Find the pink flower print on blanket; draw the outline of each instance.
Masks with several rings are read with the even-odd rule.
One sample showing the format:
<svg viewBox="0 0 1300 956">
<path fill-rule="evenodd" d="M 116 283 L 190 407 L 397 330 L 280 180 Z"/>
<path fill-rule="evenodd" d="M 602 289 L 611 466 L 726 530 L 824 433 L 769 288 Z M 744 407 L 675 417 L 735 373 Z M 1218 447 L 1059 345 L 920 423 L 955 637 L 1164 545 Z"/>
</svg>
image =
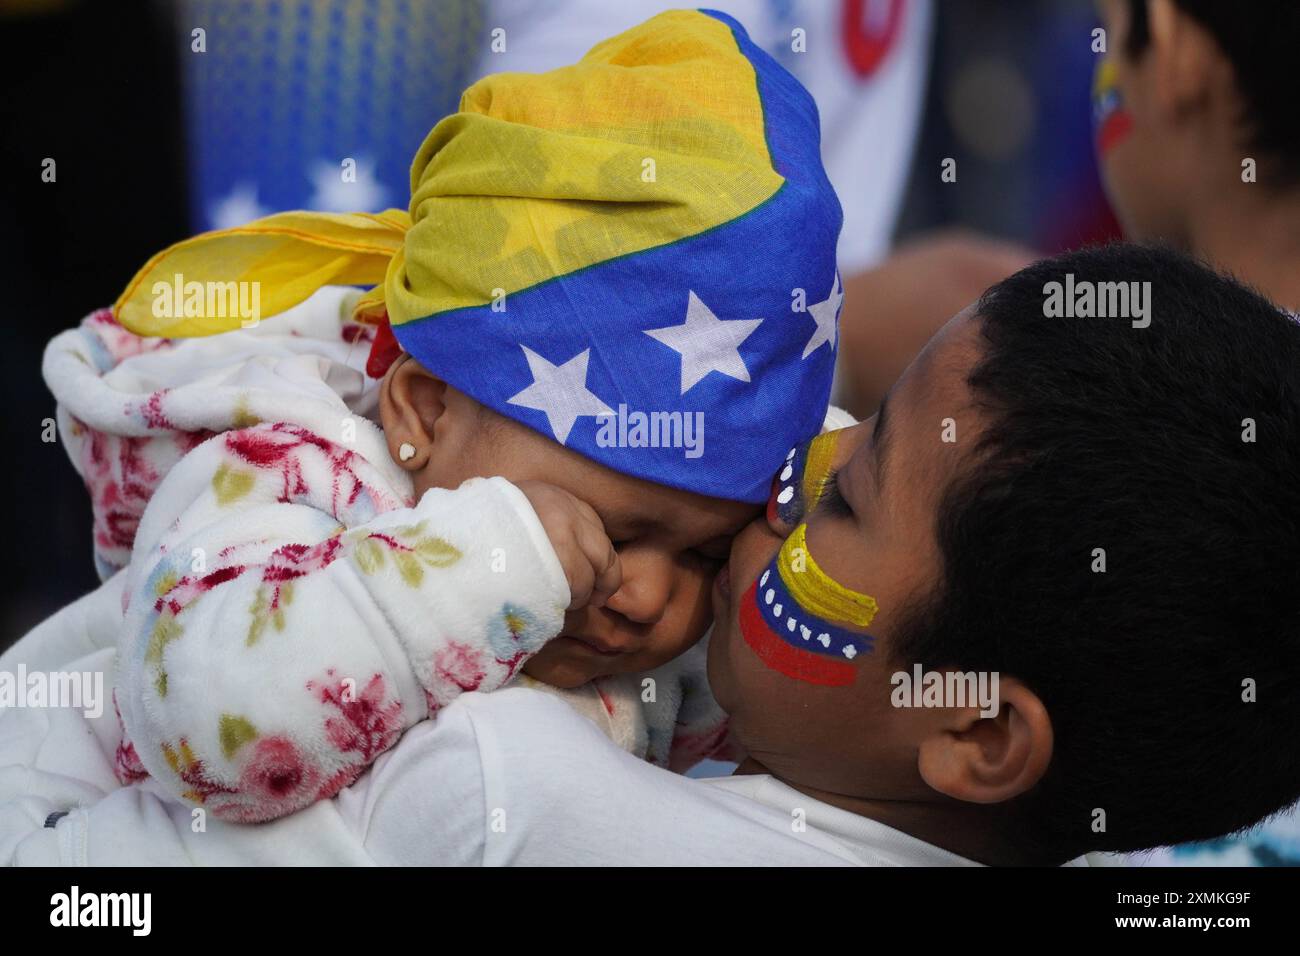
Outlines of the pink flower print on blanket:
<svg viewBox="0 0 1300 956">
<path fill-rule="evenodd" d="M 116 689 L 112 694 L 112 701 L 119 731 L 119 742 L 115 751 L 114 768 L 115 776 L 121 784 L 128 785 L 149 776 L 139 758 L 134 746 L 127 736 L 117 700 Z"/>
<path fill-rule="evenodd" d="M 223 758 L 232 766 L 229 775 L 233 783 L 214 773 L 185 738 L 175 746 L 162 744 L 164 759 L 186 787 L 181 796 L 208 809 L 220 819 L 250 824 L 278 818 L 333 796 L 356 779 L 382 753 L 394 744 L 402 731 L 400 698 L 389 694 L 383 675 L 373 673 L 359 689 L 356 682 L 329 668 L 323 680 L 307 682 L 306 689 L 323 707 L 321 730 L 328 749 L 299 742 L 284 733 L 265 734 L 245 716 L 227 713 L 219 717 L 218 738 Z"/>
<path fill-rule="evenodd" d="M 138 355 L 173 348 L 173 340 L 159 337 L 141 337 L 125 329 L 116 319 L 111 308 L 102 308 L 93 312 L 83 320 L 83 329 L 95 336 L 107 359 L 107 368 L 113 367 L 128 358 Z"/>
<path fill-rule="evenodd" d="M 375 758 L 393 745 L 401 734 L 402 705 L 400 699 L 387 697 L 383 676 L 375 673 L 358 693 L 354 681 L 348 678 L 339 679 L 334 669 L 329 669 L 324 682 L 308 682 L 307 690 L 315 692 L 322 703 L 335 709 L 337 713 L 327 717 L 324 726 L 327 739 L 341 755 L 355 755 L 355 762 L 336 771 L 320 789 L 316 799 L 328 799 L 353 781 Z"/>
<path fill-rule="evenodd" d="M 262 571 L 262 579 L 249 610 L 251 619 L 246 641 L 246 646 L 252 646 L 259 641 L 269 626 L 281 632 L 285 625 L 285 610 L 293 598 L 293 583 L 296 579 L 324 568 L 333 562 L 343 550 L 344 540 L 339 534 L 315 545 L 295 544 L 285 545 L 273 552 Z"/>
<path fill-rule="evenodd" d="M 400 700 L 387 694 L 385 681 L 382 675 L 376 673 L 358 690 L 355 679 L 339 677 L 334 668 L 329 668 L 324 681 L 309 681 L 306 686 L 324 704 L 336 712 L 326 718 L 324 725 L 327 737 L 336 750 L 342 754 L 355 753 L 361 762 L 367 764 L 393 744 L 400 733 L 402 708 Z"/>
<path fill-rule="evenodd" d="M 236 748 L 249 747 L 237 785 L 233 787 L 212 775 L 203 759 L 197 756 L 185 737 L 175 745 L 162 744 L 162 754 L 170 768 L 187 788 L 182 794 L 183 798 L 208 809 L 220 819 L 244 823 L 262 822 L 297 810 L 312 802 L 320 771 L 308 762 L 298 748 L 288 738 L 272 736 L 259 739 L 250 724 L 241 718 L 223 715 L 221 723 L 222 747 L 226 750 L 234 740 Z"/>
<path fill-rule="evenodd" d="M 180 619 L 183 611 L 212 589 L 240 577 L 250 570 L 250 566 L 240 563 L 225 564 L 205 573 L 178 575 L 170 564 L 163 563 L 155 573 L 150 585 L 157 596 L 153 609 L 156 613 L 145 650 L 145 662 L 154 669 L 154 686 L 160 697 L 167 696 L 167 680 L 164 659 L 166 646 L 183 635 L 184 627 Z M 337 534 L 315 545 L 292 543 L 276 549 L 260 567 L 261 578 L 252 603 L 249 607 L 250 623 L 245 642 L 248 647 L 257 644 L 269 626 L 276 630 L 284 630 L 285 612 L 293 597 L 293 582 L 298 578 L 328 566 L 343 551 L 343 539 Z M 227 548 L 220 553 L 219 558 L 233 558 L 240 548 Z"/>
<path fill-rule="evenodd" d="M 269 626 L 279 632 L 285 628 L 285 608 L 292 602 L 294 580 L 325 568 L 350 548 L 358 567 L 366 574 L 373 574 L 387 567 L 388 554 L 404 582 L 411 587 L 419 587 L 425 568 L 447 568 L 461 559 L 461 552 L 441 538 L 425 534 L 423 522 L 413 526 L 393 529 L 387 532 L 356 532 L 344 534 L 341 526 L 336 535 L 316 545 L 288 544 L 274 551 L 262 572 L 262 580 L 250 609 L 251 619 L 246 645 L 252 646 L 260 640 Z"/>
<path fill-rule="evenodd" d="M 378 533 L 361 530 L 345 533 L 341 524 L 332 536 L 317 544 L 291 543 L 275 549 L 261 566 L 231 563 L 201 574 L 178 574 L 170 563 L 161 564 L 150 584 L 155 594 L 154 617 L 145 648 L 145 663 L 152 668 L 154 686 L 160 697 L 167 695 L 167 676 L 164 659 L 167 645 L 184 635 L 183 611 L 213 588 L 242 576 L 251 569 L 260 571 L 260 580 L 248 610 L 250 618 L 244 644 L 251 648 L 272 632 L 282 632 L 286 626 L 286 616 L 294 597 L 296 580 L 325 568 L 349 551 L 363 574 L 377 574 L 394 565 L 405 585 L 419 588 L 426 568 L 446 568 L 461 560 L 462 553 L 442 538 L 425 533 L 423 522 Z M 527 623 L 518 615 L 503 614 L 503 620 L 496 623 L 504 635 L 498 643 L 514 654 L 519 653 L 508 638 L 512 621 L 521 635 Z M 225 549 L 220 557 L 234 557 L 237 549 Z"/>
<path fill-rule="evenodd" d="M 342 447 L 300 425 L 279 422 L 225 433 L 225 445 L 234 460 L 231 465 L 223 465 L 214 478 L 214 487 L 220 503 L 229 505 L 253 489 L 253 474 L 238 467 L 239 463 L 246 463 L 259 470 L 277 472 L 280 478 L 279 501 L 289 503 L 311 496 L 315 505 L 349 524 L 364 523 L 377 514 L 405 504 L 384 489 L 374 466 L 352 450 Z M 320 463 L 329 483 L 327 487 L 313 486 L 307 476 L 310 465 Z"/>
<path fill-rule="evenodd" d="M 246 802 L 238 804 L 226 802 L 216 810 L 218 816 L 243 822 L 261 822 L 301 809 L 314 801 L 320 778 L 320 770 L 310 763 L 292 741 L 285 737 L 269 737 L 257 741 L 240 777 L 239 786 L 240 794 Z"/>
<path fill-rule="evenodd" d="M 139 520 L 160 480 L 159 469 L 150 462 L 147 447 L 150 437 L 110 436 L 92 430 L 82 448 L 82 469 L 94 510 L 94 531 L 96 547 L 105 551 L 124 550 L 128 552 L 133 543 Z"/>
<path fill-rule="evenodd" d="M 80 441 L 78 458 L 83 479 L 91 498 L 93 514 L 93 538 L 102 573 L 118 569 L 128 562 L 140 518 L 161 481 L 182 456 L 213 434 L 209 432 L 168 432 L 163 434 L 138 436 L 111 435 L 91 429 L 73 417 L 71 423 L 72 441 Z"/>
<path fill-rule="evenodd" d="M 431 678 L 424 692 L 430 716 L 434 715 L 461 694 L 478 690 L 487 675 L 486 661 L 482 652 L 467 644 L 450 640 L 446 645 L 438 649 L 434 655 Z"/>
<path fill-rule="evenodd" d="M 171 769 L 187 787 L 181 797 L 207 809 L 220 819 L 241 823 L 263 822 L 298 810 L 313 802 L 322 773 L 289 738 L 281 736 L 258 737 L 242 719 L 225 715 L 222 719 L 223 747 L 227 736 L 248 735 L 239 745 L 246 748 L 237 785 L 231 786 L 212 775 L 205 762 L 195 754 L 188 741 L 182 737 L 177 746 L 162 745 L 163 755 Z"/>
</svg>

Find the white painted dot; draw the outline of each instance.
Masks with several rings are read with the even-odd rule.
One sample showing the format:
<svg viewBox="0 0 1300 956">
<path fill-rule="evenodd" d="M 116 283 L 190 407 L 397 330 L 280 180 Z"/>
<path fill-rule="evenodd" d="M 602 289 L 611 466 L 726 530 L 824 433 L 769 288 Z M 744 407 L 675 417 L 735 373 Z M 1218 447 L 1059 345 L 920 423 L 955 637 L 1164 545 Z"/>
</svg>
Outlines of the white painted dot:
<svg viewBox="0 0 1300 956">
<path fill-rule="evenodd" d="M 773 608 L 773 612 L 776 617 L 779 618 L 782 616 L 783 610 L 783 606 L 781 603 L 777 603 Z"/>
<path fill-rule="evenodd" d="M 802 638 L 806 641 L 811 638 L 811 633 L 810 629 L 806 626 L 800 625 L 799 629 L 801 633 Z"/>
<path fill-rule="evenodd" d="M 782 504 L 788 503 L 792 499 L 794 492 L 793 486 L 787 486 L 778 494 L 777 501 Z"/>
<path fill-rule="evenodd" d="M 783 482 L 788 481 L 791 477 L 793 473 L 793 468 L 792 463 L 787 463 L 786 465 L 780 474 L 779 480 Z"/>
<path fill-rule="evenodd" d="M 764 587 L 769 579 L 771 572 L 770 568 L 764 571 L 759 583 L 760 587 Z"/>
<path fill-rule="evenodd" d="M 766 604 L 771 605 L 773 601 L 774 597 L 774 589 L 768 589 L 765 594 L 764 600 Z"/>
<path fill-rule="evenodd" d="M 792 617 L 787 619 L 787 629 L 792 633 L 795 631 L 797 624 L 796 620 Z"/>
<path fill-rule="evenodd" d="M 792 447 L 788 453 L 786 457 L 787 461 L 791 460 L 795 455 L 798 447 Z"/>
<path fill-rule="evenodd" d="M 856 648 L 850 644 L 844 647 L 843 652 L 846 658 L 851 660 L 856 656 L 857 652 Z"/>
<path fill-rule="evenodd" d="M 822 643 L 824 647 L 829 648 L 831 643 L 830 635 L 824 632 L 819 635 L 818 636 L 817 640 Z"/>
</svg>

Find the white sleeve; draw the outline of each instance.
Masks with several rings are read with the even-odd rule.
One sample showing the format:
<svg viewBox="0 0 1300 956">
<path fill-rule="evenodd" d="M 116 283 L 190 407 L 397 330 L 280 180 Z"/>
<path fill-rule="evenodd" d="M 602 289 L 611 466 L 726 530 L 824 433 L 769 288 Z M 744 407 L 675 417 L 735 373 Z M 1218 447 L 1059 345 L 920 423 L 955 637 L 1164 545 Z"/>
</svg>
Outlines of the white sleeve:
<svg viewBox="0 0 1300 956">
<path fill-rule="evenodd" d="M 0 803 L 0 865 L 84 866 L 413 865 L 477 865 L 483 860 L 483 836 L 491 822 L 484 818 L 483 775 L 473 724 L 468 709 L 451 706 L 438 721 L 421 723 L 375 763 L 371 771 L 333 798 L 276 821 L 255 825 L 227 824 L 168 798 L 153 781 L 125 787 L 96 800 L 91 793 L 56 787 L 30 787 L 28 795 Z M 50 826 L 44 825 L 50 813 L 65 813 Z"/>
</svg>

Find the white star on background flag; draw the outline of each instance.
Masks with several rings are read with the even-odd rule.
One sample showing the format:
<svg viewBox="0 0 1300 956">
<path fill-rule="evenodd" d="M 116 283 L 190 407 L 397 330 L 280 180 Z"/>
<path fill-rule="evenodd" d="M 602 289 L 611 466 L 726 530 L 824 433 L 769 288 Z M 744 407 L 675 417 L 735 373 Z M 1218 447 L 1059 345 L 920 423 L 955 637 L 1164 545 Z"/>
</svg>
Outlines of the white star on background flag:
<svg viewBox="0 0 1300 956">
<path fill-rule="evenodd" d="M 843 295 L 840 286 L 840 280 L 838 270 L 835 275 L 833 287 L 830 294 L 825 301 L 808 306 L 808 311 L 816 323 L 816 327 L 803 352 L 801 358 L 806 358 L 824 343 L 829 343 L 833 351 L 836 347 L 837 339 L 837 328 L 836 321 Z"/>
<path fill-rule="evenodd" d="M 342 165 L 319 159 L 313 163 L 308 175 L 313 183 L 313 193 L 309 201 L 310 208 L 323 211 L 344 212 L 375 212 L 383 209 L 386 201 L 387 191 L 375 174 L 376 164 L 365 158 L 355 159 L 355 180 L 346 182 L 342 177 Z"/>
<path fill-rule="evenodd" d="M 564 445 L 577 418 L 583 416 L 614 415 L 614 411 L 585 387 L 590 349 L 584 350 L 559 367 L 521 344 L 534 382 L 506 401 L 509 403 L 543 412 L 557 441 Z"/>
<path fill-rule="evenodd" d="M 716 371 L 744 382 L 751 381 L 748 370 L 737 349 L 763 320 L 720 320 L 699 298 L 694 291 L 690 291 L 685 324 L 644 331 L 646 334 L 681 354 L 681 394 L 684 394 L 710 372 Z"/>
<path fill-rule="evenodd" d="M 241 226 L 251 221 L 270 214 L 271 210 L 258 202 L 258 191 L 256 183 L 244 181 L 237 184 L 228 195 L 212 203 L 208 211 L 208 217 L 214 229 L 227 229 Z"/>
</svg>

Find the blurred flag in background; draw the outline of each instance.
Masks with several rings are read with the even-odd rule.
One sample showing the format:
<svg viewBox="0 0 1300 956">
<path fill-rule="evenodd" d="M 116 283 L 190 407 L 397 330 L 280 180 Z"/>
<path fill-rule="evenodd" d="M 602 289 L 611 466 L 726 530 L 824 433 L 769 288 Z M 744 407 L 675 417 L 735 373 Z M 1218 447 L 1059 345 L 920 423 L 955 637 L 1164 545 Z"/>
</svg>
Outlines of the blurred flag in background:
<svg viewBox="0 0 1300 956">
<path fill-rule="evenodd" d="M 483 0 L 181 0 L 174 16 L 180 44 L 192 54 L 181 58 L 192 221 L 195 231 L 235 226 L 269 213 L 296 208 L 341 211 L 376 211 L 389 206 L 405 207 L 409 198 L 409 163 L 422 140 L 439 118 L 454 111 L 482 56 L 485 34 Z"/>
</svg>

